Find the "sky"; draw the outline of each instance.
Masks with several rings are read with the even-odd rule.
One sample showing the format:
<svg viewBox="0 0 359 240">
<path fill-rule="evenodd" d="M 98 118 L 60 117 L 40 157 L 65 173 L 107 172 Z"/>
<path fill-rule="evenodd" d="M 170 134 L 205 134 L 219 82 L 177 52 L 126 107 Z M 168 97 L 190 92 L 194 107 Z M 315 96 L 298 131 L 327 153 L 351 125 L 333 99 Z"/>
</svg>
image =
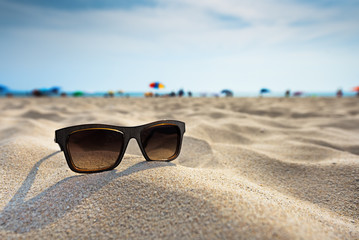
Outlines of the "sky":
<svg viewBox="0 0 359 240">
<path fill-rule="evenodd" d="M 26 90 L 59 86 L 66 91 L 83 90 L 94 91 L 122 90 L 131 92 L 136 91 L 149 91 L 150 82 L 162 82 L 166 87 L 166 91 L 176 91 L 181 88 L 193 91 L 220 91 L 225 88 L 240 92 L 253 92 L 265 87 L 275 91 L 336 91 L 339 87 L 348 92 L 352 87 L 359 85 L 359 0 L 155 0 L 32 0 L 0 0 L 0 84 L 15 90 Z"/>
</svg>

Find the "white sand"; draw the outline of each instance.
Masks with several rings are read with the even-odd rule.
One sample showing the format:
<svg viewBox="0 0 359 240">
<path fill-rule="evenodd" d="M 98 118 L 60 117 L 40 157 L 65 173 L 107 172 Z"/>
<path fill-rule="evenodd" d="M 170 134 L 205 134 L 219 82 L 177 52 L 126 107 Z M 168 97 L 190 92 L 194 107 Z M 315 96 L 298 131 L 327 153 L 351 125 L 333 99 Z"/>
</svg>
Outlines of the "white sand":
<svg viewBox="0 0 359 240">
<path fill-rule="evenodd" d="M 203 239 L 359 239 L 359 99 L 273 99 L 267 98 L 227 99 L 43 99 L 0 99 L 0 239 L 23 238 L 69 238 L 73 239 L 102 238 L 156 239 L 160 238 Z M 63 154 L 54 142 L 54 131 L 59 128 L 86 123 L 103 123 L 127 126 L 139 125 L 160 119 L 177 119 L 186 122 L 186 131 L 181 156 L 171 163 L 145 162 L 133 139 L 121 164 L 113 171 L 86 175 L 74 173 L 68 168 Z"/>
</svg>

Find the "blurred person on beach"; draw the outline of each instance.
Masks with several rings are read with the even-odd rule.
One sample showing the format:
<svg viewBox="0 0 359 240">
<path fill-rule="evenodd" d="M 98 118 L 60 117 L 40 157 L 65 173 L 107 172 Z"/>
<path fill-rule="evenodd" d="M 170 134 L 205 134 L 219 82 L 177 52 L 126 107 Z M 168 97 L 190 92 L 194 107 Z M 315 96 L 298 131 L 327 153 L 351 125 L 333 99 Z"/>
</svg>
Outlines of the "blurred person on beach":
<svg viewBox="0 0 359 240">
<path fill-rule="evenodd" d="M 112 91 L 108 91 L 107 93 L 107 97 L 112 98 L 114 97 L 114 92 Z"/>
<path fill-rule="evenodd" d="M 39 97 L 43 96 L 43 95 L 40 90 L 36 89 L 35 88 L 32 92 L 32 95 L 35 97 Z"/>
<path fill-rule="evenodd" d="M 289 89 L 285 91 L 285 97 L 290 97 L 290 90 Z"/>
<path fill-rule="evenodd" d="M 143 95 L 147 98 L 150 97 L 152 97 L 155 95 L 151 92 L 147 92 Z"/>
<path fill-rule="evenodd" d="M 182 89 L 181 88 L 178 92 L 178 96 L 181 97 L 185 96 L 184 95 L 184 90 Z"/>
<path fill-rule="evenodd" d="M 343 96 L 343 92 L 342 89 L 338 89 L 336 93 L 336 95 L 339 99 L 340 98 Z"/>
</svg>

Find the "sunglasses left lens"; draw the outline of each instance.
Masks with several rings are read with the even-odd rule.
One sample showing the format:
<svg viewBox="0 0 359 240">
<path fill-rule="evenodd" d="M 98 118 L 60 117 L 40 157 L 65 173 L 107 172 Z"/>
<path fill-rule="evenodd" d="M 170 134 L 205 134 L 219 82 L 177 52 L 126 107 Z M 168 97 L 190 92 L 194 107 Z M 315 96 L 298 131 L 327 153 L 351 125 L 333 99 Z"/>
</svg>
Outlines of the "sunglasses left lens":
<svg viewBox="0 0 359 240">
<path fill-rule="evenodd" d="M 122 133 L 115 130 L 101 129 L 88 129 L 75 132 L 70 135 L 68 141 L 68 149 L 71 160 L 74 167 L 80 171 L 99 171 L 108 169 L 114 166 L 119 156 L 122 151 L 124 141 Z"/>
</svg>

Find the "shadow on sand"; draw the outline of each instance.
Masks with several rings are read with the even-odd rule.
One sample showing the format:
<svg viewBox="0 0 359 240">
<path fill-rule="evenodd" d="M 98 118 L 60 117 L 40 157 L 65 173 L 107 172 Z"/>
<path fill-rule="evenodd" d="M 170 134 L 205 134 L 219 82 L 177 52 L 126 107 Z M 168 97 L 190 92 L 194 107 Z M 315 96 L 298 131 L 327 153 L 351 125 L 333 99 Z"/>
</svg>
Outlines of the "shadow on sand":
<svg viewBox="0 0 359 240">
<path fill-rule="evenodd" d="M 56 151 L 38 161 L 32 168 L 30 172 L 19 189 L 13 197 L 0 213 L 0 229 L 11 231 L 18 233 L 24 233 L 36 229 L 40 229 L 47 225 L 52 223 L 60 218 L 87 198 L 115 179 L 129 175 L 138 172 L 154 168 L 166 167 L 171 166 L 175 166 L 175 164 L 167 162 L 141 162 L 131 166 L 125 170 L 120 172 L 115 170 L 94 174 L 80 175 L 68 177 L 60 181 L 29 200 L 25 201 L 26 196 L 34 182 L 40 165 L 45 161 L 62 151 Z"/>
</svg>

